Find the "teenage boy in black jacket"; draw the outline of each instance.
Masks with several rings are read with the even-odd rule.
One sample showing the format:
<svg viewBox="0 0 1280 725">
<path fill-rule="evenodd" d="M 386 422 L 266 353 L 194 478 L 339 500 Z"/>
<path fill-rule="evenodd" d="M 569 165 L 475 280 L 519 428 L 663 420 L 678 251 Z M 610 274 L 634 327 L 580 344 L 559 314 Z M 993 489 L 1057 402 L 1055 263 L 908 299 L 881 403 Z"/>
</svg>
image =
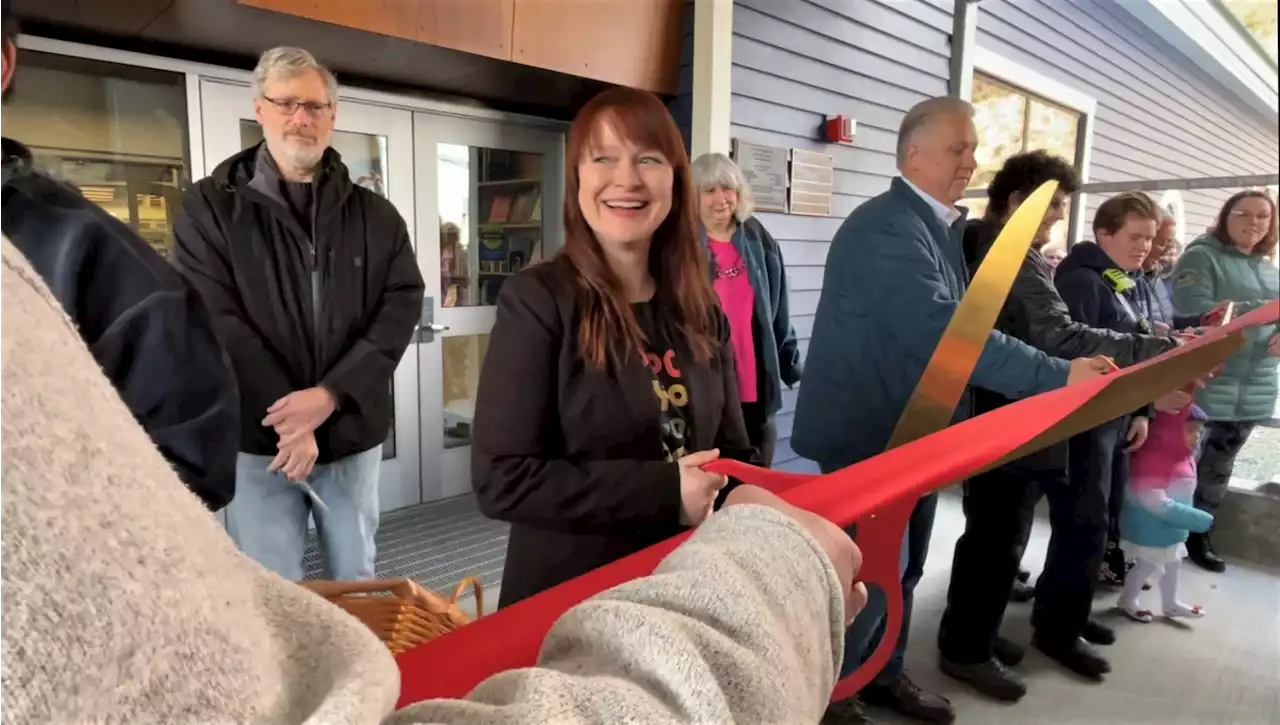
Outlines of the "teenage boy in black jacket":
<svg viewBox="0 0 1280 725">
<path fill-rule="evenodd" d="M 213 511 L 226 506 L 234 496 L 239 421 L 236 382 L 200 296 L 169 263 L 125 225 L 82 196 L 78 190 L 35 169 L 31 152 L 20 143 L 5 137 L 3 144 L 3 232 L 31 263 L 74 322 L 82 338 L 126 405 L 185 483 Z M 7 98 L 16 60 L 16 26 L 7 1 L 3 7 L 3 87 Z"/>
<path fill-rule="evenodd" d="M 1068 485 L 1078 492 L 1080 506 L 1063 525 L 1071 535 L 1065 543 L 1078 566 L 1071 570 L 1071 577 L 1042 577 L 1033 618 L 1039 646 L 1047 651 L 1075 651 L 1073 670 L 1098 680 L 1110 669 L 1108 662 L 1078 639 L 1086 626 L 1094 592 L 1100 580 L 1122 583 L 1125 565 L 1114 526 L 1128 473 L 1128 453 L 1144 444 L 1151 411 L 1147 408 L 1071 438 L 1068 444 Z M 1098 208 L 1092 225 L 1096 241 L 1077 244 L 1056 271 L 1055 283 L 1075 321 L 1125 334 L 1150 334 L 1155 330 L 1133 302 L 1136 285 L 1131 275 L 1141 269 L 1164 213 L 1147 194 L 1132 192 L 1111 197 Z M 1079 601 L 1079 610 L 1063 610 L 1062 601 Z M 1106 644 L 1115 637 L 1093 638 L 1094 642 Z"/>
<path fill-rule="evenodd" d="M 1066 446 L 1056 446 L 972 478 L 965 490 L 966 531 L 957 543 L 947 609 L 943 615 L 939 638 L 942 672 L 974 685 L 978 690 L 997 699 L 1018 700 L 1027 692 L 1024 681 L 1006 666 L 1022 657 L 1016 646 L 998 638 L 999 627 L 1018 573 L 1019 564 L 1040 495 L 1048 495 L 1056 518 L 1067 517 L 1076 505 L 1075 492 L 1065 486 Z M 1058 187 L 997 322 L 997 329 L 1055 357 L 1070 358 L 1106 355 L 1122 366 L 1152 357 L 1176 346 L 1174 340 L 1090 326 L 1088 322 L 1074 320 L 1054 285 L 1052 274 L 1040 250 L 1048 243 L 1051 229 L 1063 219 L 1070 195 L 1079 190 L 1079 177 L 1069 162 L 1040 150 L 1010 157 L 994 178 L 988 190 L 989 204 L 985 218 L 968 222 L 964 236 L 966 260 L 974 275 L 1001 229 L 1026 197 L 1047 181 L 1058 181 Z M 1062 575 L 1059 570 L 1077 567 L 1067 549 L 1052 546 L 1042 582 Z M 976 412 L 987 412 L 1012 401 L 989 391 L 976 390 Z M 1075 658 L 1070 650 L 1057 653 L 1069 661 Z M 1077 599 L 1069 605 L 1078 610 L 1082 602 Z"/>
</svg>

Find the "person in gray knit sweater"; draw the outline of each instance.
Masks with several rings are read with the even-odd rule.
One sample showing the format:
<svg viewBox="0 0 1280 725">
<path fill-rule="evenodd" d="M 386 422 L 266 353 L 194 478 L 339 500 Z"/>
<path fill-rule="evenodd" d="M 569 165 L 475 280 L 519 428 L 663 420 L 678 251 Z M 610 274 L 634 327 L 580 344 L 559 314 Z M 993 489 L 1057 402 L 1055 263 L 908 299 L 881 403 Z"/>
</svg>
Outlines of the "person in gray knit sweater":
<svg viewBox="0 0 1280 725">
<path fill-rule="evenodd" d="M 595 596 L 564 614 L 545 639 L 538 666 L 494 675 L 462 700 L 424 702 L 393 713 L 399 687 L 398 671 L 387 649 L 362 624 L 325 600 L 244 557 L 201 502 L 182 485 L 112 388 L 54 299 L 24 258 L 5 239 L 0 280 L 3 302 L 2 509 L 0 723 L 435 723 L 465 725 L 557 723 L 817 723 L 827 703 L 843 656 L 843 628 L 865 601 L 865 589 L 852 583 L 861 560 L 851 540 L 832 524 L 751 486 L 742 487 L 650 576 Z"/>
</svg>

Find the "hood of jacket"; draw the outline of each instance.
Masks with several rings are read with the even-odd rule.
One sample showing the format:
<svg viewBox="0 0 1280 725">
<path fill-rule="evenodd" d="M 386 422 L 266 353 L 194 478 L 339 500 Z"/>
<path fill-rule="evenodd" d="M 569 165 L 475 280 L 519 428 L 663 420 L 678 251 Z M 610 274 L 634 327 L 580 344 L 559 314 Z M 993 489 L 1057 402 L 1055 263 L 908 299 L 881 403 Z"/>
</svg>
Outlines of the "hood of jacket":
<svg viewBox="0 0 1280 725">
<path fill-rule="evenodd" d="M 315 178 L 317 203 L 322 200 L 326 204 L 342 204 L 355 188 L 347 169 L 338 152 L 330 147 L 324 153 L 318 166 Z M 260 169 L 257 160 L 259 152 L 267 150 L 264 141 L 238 152 L 218 165 L 210 175 L 211 179 L 228 191 L 235 191 L 250 184 Z"/>
<path fill-rule="evenodd" d="M 1113 259 L 1095 242 L 1088 241 L 1074 245 L 1057 268 L 1057 275 L 1064 275 L 1078 268 L 1088 269 L 1101 274 L 1110 269 L 1120 269 Z"/>
</svg>

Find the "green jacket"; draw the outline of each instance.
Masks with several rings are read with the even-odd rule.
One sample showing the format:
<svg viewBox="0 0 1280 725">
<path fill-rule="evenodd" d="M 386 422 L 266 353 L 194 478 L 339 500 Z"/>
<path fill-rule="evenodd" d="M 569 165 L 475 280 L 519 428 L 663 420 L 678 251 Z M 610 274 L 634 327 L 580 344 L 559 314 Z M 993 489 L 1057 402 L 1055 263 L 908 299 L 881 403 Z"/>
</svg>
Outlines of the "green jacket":
<svg viewBox="0 0 1280 725">
<path fill-rule="evenodd" d="M 1204 235 L 1192 242 L 1179 260 L 1174 272 L 1174 304 L 1178 314 L 1203 314 L 1222 300 L 1234 300 L 1236 314 L 1243 314 L 1265 304 L 1280 304 L 1280 272 L 1271 260 L 1245 254 L 1224 245 L 1211 235 Z M 1280 359 L 1267 353 L 1268 341 L 1279 331 L 1275 325 L 1246 332 L 1246 346 L 1230 358 L 1221 373 L 1197 394 L 1197 402 L 1206 412 L 1211 420 L 1232 421 L 1253 421 L 1270 419 L 1276 408 L 1278 395 L 1277 368 Z"/>
</svg>

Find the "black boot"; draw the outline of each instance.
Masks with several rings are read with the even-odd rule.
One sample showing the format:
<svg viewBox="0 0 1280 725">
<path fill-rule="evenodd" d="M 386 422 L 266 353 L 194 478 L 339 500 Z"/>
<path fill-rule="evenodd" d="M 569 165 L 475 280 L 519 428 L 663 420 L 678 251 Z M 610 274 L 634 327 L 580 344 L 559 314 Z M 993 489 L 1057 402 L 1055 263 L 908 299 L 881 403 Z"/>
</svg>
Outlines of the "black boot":
<svg viewBox="0 0 1280 725">
<path fill-rule="evenodd" d="M 1196 534 L 1192 533 L 1186 543 L 1189 558 L 1198 566 L 1212 572 L 1221 573 L 1225 571 L 1226 565 L 1225 561 L 1217 555 L 1213 548 L 1209 534 Z"/>
<path fill-rule="evenodd" d="M 1049 639 L 1033 636 L 1033 645 L 1043 653 L 1068 669 L 1088 679 L 1095 681 L 1103 681 L 1104 675 L 1112 671 L 1109 662 L 1099 654 L 1082 638 L 1064 641 Z"/>
<path fill-rule="evenodd" d="M 1030 584 L 1018 581 L 1015 582 L 1010 592 L 1009 601 L 1015 603 L 1024 603 L 1032 601 L 1035 595 L 1035 587 Z"/>
</svg>

